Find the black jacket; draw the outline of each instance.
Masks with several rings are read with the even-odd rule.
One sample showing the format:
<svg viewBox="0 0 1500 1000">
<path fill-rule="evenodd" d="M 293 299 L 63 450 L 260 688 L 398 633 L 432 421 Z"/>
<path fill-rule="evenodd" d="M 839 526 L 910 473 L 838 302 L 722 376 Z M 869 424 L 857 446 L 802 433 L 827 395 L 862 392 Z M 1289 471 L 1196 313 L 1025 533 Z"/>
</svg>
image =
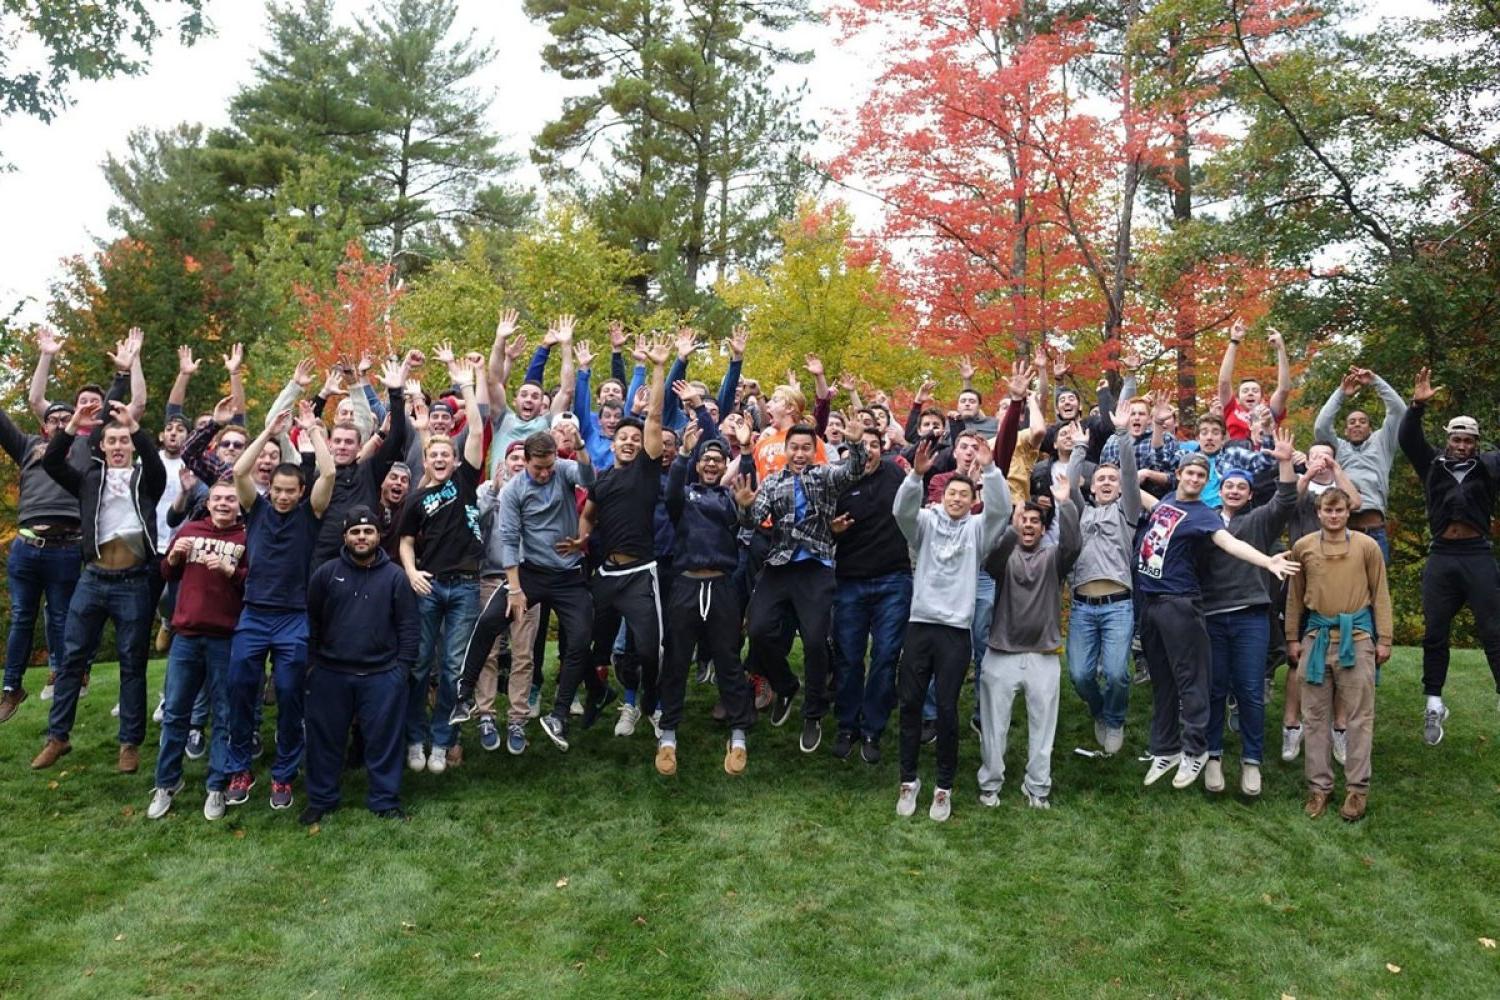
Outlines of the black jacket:
<svg viewBox="0 0 1500 1000">
<path fill-rule="evenodd" d="M 886 458 L 872 473 L 863 476 L 839 499 L 837 513 L 852 516 L 852 525 L 836 537 L 834 570 L 837 579 L 868 579 L 911 570 L 908 543 L 897 523 L 893 510 L 895 496 L 907 473 L 894 462 Z"/>
<path fill-rule="evenodd" d="M 379 673 L 395 668 L 413 669 L 417 660 L 420 632 L 416 596 L 404 572 L 379 548 L 372 563 L 364 567 L 355 562 L 346 548 L 341 548 L 337 557 L 318 566 L 309 580 L 307 594 L 309 632 L 308 647 L 310 666 L 349 673 Z"/>
<path fill-rule="evenodd" d="M 725 486 L 711 486 L 698 482 L 687 483 L 692 456 L 680 453 L 669 472 L 663 498 L 666 513 L 675 527 L 675 535 L 671 552 L 674 572 L 716 570 L 726 574 L 734 573 L 738 562 L 737 534 L 739 510 L 731 492 Z M 750 463 L 741 460 L 741 473 L 746 475 L 744 466 Z"/>
<path fill-rule="evenodd" d="M 79 499 L 84 562 L 98 560 L 97 521 L 105 482 L 105 463 L 98 445 L 99 436 L 91 436 L 90 465 L 83 471 L 69 463 L 68 456 L 76 435 L 60 430 L 50 438 L 42 460 L 43 467 L 56 482 Z M 136 513 L 144 528 L 149 556 L 158 555 L 156 509 L 166 485 L 166 471 L 150 435 L 138 428 L 132 435 L 137 461 L 131 474 L 130 489 Z"/>
<path fill-rule="evenodd" d="M 1475 528 L 1487 539 L 1500 491 L 1500 451 L 1477 453 L 1472 463 L 1456 463 L 1431 445 L 1424 436 L 1421 423 L 1426 407 L 1424 403 L 1412 402 L 1403 417 L 1398 432 L 1398 440 L 1422 483 L 1431 535 L 1434 540 L 1452 523 L 1460 522 Z"/>
<path fill-rule="evenodd" d="M 374 508 L 379 500 L 380 487 L 393 463 L 404 457 L 409 429 L 405 410 L 404 389 L 388 390 L 388 398 L 391 422 L 389 432 L 374 455 L 367 460 L 340 467 L 336 470 L 333 490 L 314 549 L 313 566 L 336 558 L 342 547 L 342 523 L 344 514 L 354 506 L 365 505 Z M 421 470 L 417 468 L 414 472 L 413 493 Z"/>
</svg>

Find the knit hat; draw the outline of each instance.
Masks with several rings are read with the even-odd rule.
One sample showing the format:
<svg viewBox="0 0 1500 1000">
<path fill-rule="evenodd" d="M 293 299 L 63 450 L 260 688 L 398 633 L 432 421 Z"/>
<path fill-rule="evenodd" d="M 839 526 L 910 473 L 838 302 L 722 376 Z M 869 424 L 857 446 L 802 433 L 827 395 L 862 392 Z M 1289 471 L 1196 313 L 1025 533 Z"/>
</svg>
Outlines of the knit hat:
<svg viewBox="0 0 1500 1000">
<path fill-rule="evenodd" d="M 1247 470 L 1235 468 L 1224 472 L 1221 477 L 1221 482 L 1226 482 L 1232 478 L 1238 478 L 1243 480 L 1248 484 L 1253 484 L 1253 476 Z"/>
</svg>

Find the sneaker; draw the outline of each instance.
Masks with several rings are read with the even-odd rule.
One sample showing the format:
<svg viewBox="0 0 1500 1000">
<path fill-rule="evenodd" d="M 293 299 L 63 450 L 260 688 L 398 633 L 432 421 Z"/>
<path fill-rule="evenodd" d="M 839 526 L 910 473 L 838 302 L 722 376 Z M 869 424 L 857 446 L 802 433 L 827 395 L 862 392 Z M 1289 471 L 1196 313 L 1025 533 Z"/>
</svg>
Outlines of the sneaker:
<svg viewBox="0 0 1500 1000">
<path fill-rule="evenodd" d="M 80 686 L 79 695 L 80 698 L 88 696 L 90 686 L 91 676 L 90 671 L 85 670 Z"/>
<path fill-rule="evenodd" d="M 289 808 L 293 803 L 293 789 L 290 782 L 280 782 L 273 780 L 271 794 L 269 800 L 271 808 L 275 810 L 283 810 Z"/>
<path fill-rule="evenodd" d="M 163 818 L 170 809 L 174 796 L 185 787 L 184 781 L 180 779 L 175 787 L 169 788 L 158 787 L 154 789 L 146 814 L 147 819 L 156 820 Z"/>
<path fill-rule="evenodd" d="M 1345 764 L 1347 756 L 1348 739 L 1346 730 L 1334 729 L 1332 736 L 1332 754 L 1335 761 L 1341 766 Z"/>
<path fill-rule="evenodd" d="M 1023 788 L 1023 795 L 1028 806 L 1035 809 L 1050 810 L 1050 802 L 1048 797 L 1044 795 L 1040 796 L 1034 794 L 1028 789 Z"/>
<path fill-rule="evenodd" d="M 933 821 L 944 822 L 948 820 L 951 814 L 951 790 L 936 787 L 929 811 L 929 816 Z"/>
<path fill-rule="evenodd" d="M 576 716 L 582 716 L 584 713 L 584 707 L 583 696 L 577 693 L 569 707 L 569 715 Z"/>
<path fill-rule="evenodd" d="M 914 815 L 921 786 L 921 780 L 917 779 L 910 782 L 901 782 L 896 810 L 898 816 L 907 817 Z"/>
<path fill-rule="evenodd" d="M 191 760 L 200 760 L 207 754 L 207 745 L 205 733 L 202 729 L 194 728 L 189 730 L 184 751 L 186 757 Z"/>
<path fill-rule="evenodd" d="M 14 716 L 20 705 L 29 697 L 24 689 L 17 688 L 15 689 L 5 689 L 0 695 L 0 723 L 4 723 Z"/>
<path fill-rule="evenodd" d="M 138 746 L 131 744 L 120 744 L 117 760 L 117 772 L 124 774 L 135 774 L 139 770 L 140 762 L 140 755 Z"/>
<path fill-rule="evenodd" d="M 848 758 L 852 751 L 857 737 L 855 733 L 851 731 L 840 729 L 837 733 L 835 742 L 832 748 L 833 755 L 838 759 L 843 760 Z"/>
<path fill-rule="evenodd" d="M 164 719 L 164 694 L 159 694 L 159 700 L 152 714 L 152 721 L 160 725 Z"/>
<path fill-rule="evenodd" d="M 625 703 L 620 706 L 619 718 L 614 728 L 614 735 L 618 737 L 627 737 L 632 735 L 641 716 L 641 710 L 633 704 Z"/>
<path fill-rule="evenodd" d="M 1102 719 L 1095 719 L 1093 723 L 1095 739 L 1097 744 L 1104 749 L 1107 738 L 1108 728 Z"/>
<path fill-rule="evenodd" d="M 326 810 L 316 806 L 309 805 L 299 814 L 298 819 L 299 824 L 306 826 L 311 826 L 320 822 L 331 810 Z"/>
<path fill-rule="evenodd" d="M 405 812 L 403 808 L 397 806 L 375 812 L 374 816 L 379 819 L 406 822 L 410 821 L 410 816 Z"/>
<path fill-rule="evenodd" d="M 39 694 L 40 701 L 50 701 L 54 698 L 56 673 L 49 671 L 47 680 Z"/>
<path fill-rule="evenodd" d="M 1152 757 L 1152 762 L 1145 776 L 1144 785 L 1150 786 L 1178 767 L 1182 760 L 1182 755 L 1178 753 L 1169 755 L 1156 755 Z"/>
<path fill-rule="evenodd" d="M 407 757 L 407 764 L 409 769 L 414 772 L 420 772 L 425 770 L 427 766 L 427 759 L 423 744 L 419 743 L 408 744 Z"/>
<path fill-rule="evenodd" d="M 999 791 L 987 791 L 981 790 L 979 797 L 979 801 L 980 805 L 986 808 L 997 808 L 1000 804 L 1000 798 Z"/>
<path fill-rule="evenodd" d="M 1430 709 L 1425 712 L 1424 723 L 1424 740 L 1428 746 L 1438 746 L 1442 741 L 1445 734 L 1443 724 L 1450 712 L 1445 704 L 1436 709 Z"/>
<path fill-rule="evenodd" d="M 655 767 L 657 772 L 664 776 L 674 776 L 677 771 L 676 746 L 672 744 L 663 744 L 658 747 L 655 757 Z"/>
<path fill-rule="evenodd" d="M 662 716 L 661 708 L 652 712 L 648 718 L 653 730 L 654 737 L 659 740 L 662 734 L 661 720 Z"/>
<path fill-rule="evenodd" d="M 1120 752 L 1123 746 L 1124 732 L 1124 727 L 1107 727 L 1105 738 L 1102 745 L 1105 753 L 1113 755 Z"/>
<path fill-rule="evenodd" d="M 232 777 L 225 793 L 225 805 L 239 805 L 248 801 L 249 795 L 255 784 L 255 780 L 251 771 L 245 771 L 237 774 Z"/>
<path fill-rule="evenodd" d="M 775 699 L 774 691 L 770 686 L 765 677 L 757 674 L 751 676 L 754 702 L 754 706 L 757 712 L 764 711 L 772 705 Z"/>
<path fill-rule="evenodd" d="M 472 695 L 458 698 L 450 714 L 449 721 L 450 726 L 460 725 L 471 720 L 476 709 L 476 700 Z"/>
<path fill-rule="evenodd" d="M 494 751 L 498 749 L 501 743 L 500 735 L 494 719 L 488 716 L 484 716 L 480 718 L 477 728 L 479 740 L 482 748 L 486 751 Z"/>
<path fill-rule="evenodd" d="M 427 770 L 434 774 L 442 774 L 448 769 L 448 751 L 446 747 L 440 747 L 434 746 L 427 760 Z"/>
<path fill-rule="evenodd" d="M 606 684 L 601 695 L 594 697 L 590 697 L 582 714 L 581 724 L 584 729 L 590 728 L 597 720 L 602 711 L 618 697 L 618 693 L 613 686 Z"/>
<path fill-rule="evenodd" d="M 937 739 L 937 727 L 936 720 L 923 719 L 922 724 L 920 739 L 921 744 L 928 745 L 935 743 Z"/>
<path fill-rule="evenodd" d="M 49 737 L 41 750 L 31 762 L 31 769 L 38 770 L 49 768 L 63 756 L 71 752 L 71 744 L 67 741 Z"/>
<path fill-rule="evenodd" d="M 821 743 L 821 724 L 819 719 L 805 719 L 803 724 L 799 747 L 803 753 L 813 753 Z"/>
<path fill-rule="evenodd" d="M 225 792 L 218 790 L 210 790 L 207 794 L 203 808 L 203 815 L 206 821 L 214 821 L 222 818 L 226 811 L 226 803 Z"/>
<path fill-rule="evenodd" d="M 1237 700 L 1231 697 L 1227 703 L 1228 712 L 1227 717 L 1227 726 L 1230 731 L 1236 733 L 1240 732 L 1240 723 L 1239 708 Z"/>
<path fill-rule="evenodd" d="M 1190 786 L 1204 769 L 1208 760 L 1208 756 L 1205 752 L 1198 755 L 1182 755 L 1181 763 L 1173 779 L 1173 788 L 1178 789 L 1184 789 Z"/>
<path fill-rule="evenodd" d="M 540 704 L 541 690 L 539 686 L 534 686 L 529 690 L 527 702 L 528 707 L 527 712 L 529 718 L 536 719 L 540 717 Z"/>
<path fill-rule="evenodd" d="M 975 714 L 970 716 L 969 727 L 976 736 L 982 736 L 982 723 L 979 715 Z"/>
<path fill-rule="evenodd" d="M 528 748 L 528 742 L 523 724 L 515 721 L 507 725 L 506 748 L 511 755 L 520 755 Z"/>
<path fill-rule="evenodd" d="M 861 758 L 866 764 L 875 765 L 881 761 L 881 753 L 878 740 L 870 737 L 866 737 L 862 740 L 860 752 Z"/>
<path fill-rule="evenodd" d="M 1223 792 L 1225 783 L 1221 758 L 1215 758 L 1211 757 L 1203 768 L 1205 788 L 1211 792 Z"/>
<path fill-rule="evenodd" d="M 786 695 L 774 694 L 770 718 L 771 724 L 775 727 L 779 727 L 784 724 L 789 716 L 793 700 L 800 689 L 800 685 Z"/>
<path fill-rule="evenodd" d="M 252 732 L 250 743 L 251 743 L 251 754 L 252 760 L 258 760 L 262 758 L 264 751 L 264 746 L 259 732 Z"/>
<path fill-rule="evenodd" d="M 111 718 L 118 718 L 120 714 L 120 706 L 119 702 L 115 702 L 110 711 Z"/>
<path fill-rule="evenodd" d="M 566 722 L 554 714 L 541 717 L 540 723 L 544 733 L 561 751 L 565 752 L 570 748 L 566 733 Z"/>
<path fill-rule="evenodd" d="M 746 769 L 747 763 L 747 750 L 743 747 L 736 747 L 730 742 L 727 746 L 723 767 L 726 773 L 732 776 L 742 775 Z"/>
<path fill-rule="evenodd" d="M 1143 662 L 1138 662 L 1132 677 L 1132 685 L 1143 685 L 1149 683 L 1150 679 L 1148 666 Z"/>
<path fill-rule="evenodd" d="M 1261 773 L 1260 766 L 1256 764 L 1244 764 L 1242 768 L 1241 789 L 1242 793 L 1249 797 L 1259 796 L 1261 792 Z"/>
<path fill-rule="evenodd" d="M 1283 727 L 1281 758 L 1284 763 L 1290 763 L 1296 760 L 1300 754 L 1303 740 L 1303 730 L 1301 726 L 1291 727 Z"/>
<path fill-rule="evenodd" d="M 697 666 L 697 683 L 701 685 L 713 684 L 715 681 L 715 671 L 711 661 L 700 661 Z"/>
</svg>

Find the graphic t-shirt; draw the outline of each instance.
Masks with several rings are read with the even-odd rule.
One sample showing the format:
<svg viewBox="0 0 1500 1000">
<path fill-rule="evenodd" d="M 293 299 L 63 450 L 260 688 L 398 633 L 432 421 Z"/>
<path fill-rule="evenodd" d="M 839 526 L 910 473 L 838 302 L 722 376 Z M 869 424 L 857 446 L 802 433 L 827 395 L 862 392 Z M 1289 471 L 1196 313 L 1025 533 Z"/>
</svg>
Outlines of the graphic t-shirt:
<svg viewBox="0 0 1500 1000">
<path fill-rule="evenodd" d="M 1151 513 L 1137 554 L 1138 592 L 1148 594 L 1195 595 L 1200 591 L 1197 569 L 1197 562 L 1204 543 L 1218 530 L 1223 530 L 1223 523 L 1215 511 L 1200 501 L 1179 500 L 1175 493 L 1168 493 Z"/>
<path fill-rule="evenodd" d="M 484 556 L 483 540 L 477 502 L 479 471 L 460 459 L 452 475 L 446 481 L 421 489 L 407 502 L 400 535 L 416 537 L 417 567 L 436 576 L 457 573 L 478 573 Z"/>
</svg>

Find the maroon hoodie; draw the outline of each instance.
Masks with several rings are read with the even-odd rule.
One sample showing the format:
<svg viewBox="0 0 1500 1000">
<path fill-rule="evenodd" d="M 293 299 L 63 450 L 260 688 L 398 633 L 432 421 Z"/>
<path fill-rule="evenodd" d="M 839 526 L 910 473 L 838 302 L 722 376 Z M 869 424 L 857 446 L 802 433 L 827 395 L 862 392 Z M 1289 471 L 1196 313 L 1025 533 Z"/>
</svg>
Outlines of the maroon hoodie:
<svg viewBox="0 0 1500 1000">
<path fill-rule="evenodd" d="M 245 560 L 246 526 L 240 521 L 226 528 L 219 528 L 206 516 L 184 524 L 173 539 L 173 545 L 180 539 L 192 539 L 193 547 L 184 563 L 174 565 L 167 557 L 161 560 L 161 573 L 167 581 L 181 580 L 171 625 L 174 632 L 190 636 L 200 635 L 226 637 L 234 632 L 242 609 L 244 585 L 247 568 Z M 212 552 L 236 560 L 236 569 L 230 576 L 204 565 L 204 561 Z"/>
</svg>

